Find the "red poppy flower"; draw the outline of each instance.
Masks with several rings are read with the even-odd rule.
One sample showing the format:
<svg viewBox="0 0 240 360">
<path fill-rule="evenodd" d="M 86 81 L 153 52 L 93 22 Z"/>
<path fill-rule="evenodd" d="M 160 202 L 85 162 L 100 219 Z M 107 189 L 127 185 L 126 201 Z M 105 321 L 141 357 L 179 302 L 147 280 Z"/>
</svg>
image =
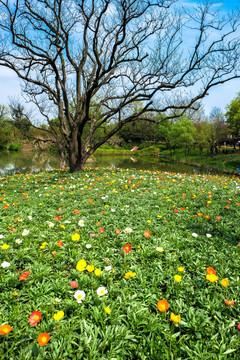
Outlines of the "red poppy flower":
<svg viewBox="0 0 240 360">
<path fill-rule="evenodd" d="M 116 232 L 115 230 L 116 234 L 120 234 L 121 232 L 121 230 L 117 229 L 116 228 Z"/>
<path fill-rule="evenodd" d="M 132 249 L 130 246 L 129 242 L 127 245 L 126 243 L 125 247 L 124 245 L 122 249 L 126 254 L 130 252 Z"/>
<path fill-rule="evenodd" d="M 179 212 L 179 210 L 175 209 L 174 208 L 174 212 L 177 213 Z"/>
<path fill-rule="evenodd" d="M 97 232 L 99 233 L 103 233 L 104 232 L 104 228 L 99 228 L 101 229 Z"/>
<path fill-rule="evenodd" d="M 234 305 L 235 301 L 231 300 L 229 300 L 225 299 L 225 303 L 230 306 L 230 305 Z"/>
<path fill-rule="evenodd" d="M 78 283 L 76 281 L 72 281 L 71 280 L 70 285 L 72 288 L 77 288 L 78 287 Z"/>
<path fill-rule="evenodd" d="M 55 220 L 58 221 L 63 217 L 61 216 L 55 216 Z"/>
<path fill-rule="evenodd" d="M 57 246 L 59 247 L 63 246 L 63 243 L 59 240 L 58 239 Z"/>
<path fill-rule="evenodd" d="M 148 231 L 144 231 L 143 235 L 147 238 L 149 238 L 151 235 L 150 231 L 146 230 Z"/>
<path fill-rule="evenodd" d="M 40 346 L 44 346 L 49 342 L 50 336 L 48 333 L 41 333 L 38 337 L 38 343 Z"/>
<path fill-rule="evenodd" d="M 5 205 L 4 204 L 3 209 L 8 209 L 9 205 Z"/>
<path fill-rule="evenodd" d="M 19 276 L 19 280 L 27 280 L 27 278 L 30 274 L 30 271 L 27 271 L 25 272 Z"/>
<path fill-rule="evenodd" d="M 238 329 L 239 331 L 240 329 L 240 322 L 237 327 Z"/>
<path fill-rule="evenodd" d="M 220 217 L 218 216 L 216 216 L 216 220 L 220 220 Z"/>
<path fill-rule="evenodd" d="M 216 274 L 216 272 L 213 267 L 208 267 L 206 270 L 208 274 Z"/>
<path fill-rule="evenodd" d="M 40 311 L 33 311 L 30 316 L 28 320 L 28 321 L 31 327 L 32 326 L 36 326 L 37 324 L 41 319 L 41 315 L 42 315 Z"/>
</svg>

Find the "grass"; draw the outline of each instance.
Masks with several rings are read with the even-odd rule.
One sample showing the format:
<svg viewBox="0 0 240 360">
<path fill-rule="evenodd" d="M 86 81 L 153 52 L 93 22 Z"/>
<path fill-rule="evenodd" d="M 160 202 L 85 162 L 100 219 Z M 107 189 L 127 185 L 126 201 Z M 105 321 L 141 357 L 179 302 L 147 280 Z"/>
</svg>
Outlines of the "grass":
<svg viewBox="0 0 240 360">
<path fill-rule="evenodd" d="M 131 151 L 131 149 L 114 148 L 109 149 L 104 147 L 104 148 L 98 148 L 94 154 L 94 155 L 98 156 L 115 155 L 139 155 L 159 155 L 160 153 L 160 148 L 152 145 L 145 148 L 139 149 L 136 151 Z"/>
<path fill-rule="evenodd" d="M 43 172 L 10 176 L 1 179 L 0 236 L 0 263 L 1 293 L 0 333 L 10 325 L 11 332 L 1 336 L 0 359 L 99 359 L 114 360 L 143 359 L 147 360 L 168 359 L 240 359 L 239 302 L 240 284 L 239 280 L 240 228 L 239 217 L 240 213 L 239 178 L 111 169 L 86 169 L 81 173 L 72 174 L 62 171 Z M 41 312 L 41 318 L 34 327 L 28 322 L 33 311 Z M 163 312 L 158 309 L 159 300 L 166 300 L 170 307 Z M 45 345 L 39 345 L 39 335 L 49 333 L 49 341 L 45 340 Z M 216 272 L 217 278 L 210 276 L 211 281 L 206 278 L 208 272 Z M 82 299 L 76 300 L 78 290 L 82 291 Z M 98 271 L 94 272 L 86 265 L 93 265 Z M 73 281 L 78 282 L 76 289 L 69 284 Z M 99 292 L 103 286 L 103 296 Z"/>
</svg>

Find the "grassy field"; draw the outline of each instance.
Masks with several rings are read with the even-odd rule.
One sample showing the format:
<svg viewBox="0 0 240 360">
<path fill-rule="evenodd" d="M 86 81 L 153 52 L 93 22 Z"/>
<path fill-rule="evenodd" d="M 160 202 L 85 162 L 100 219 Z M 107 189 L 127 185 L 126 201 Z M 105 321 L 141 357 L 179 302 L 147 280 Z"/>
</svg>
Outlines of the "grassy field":
<svg viewBox="0 0 240 360">
<path fill-rule="evenodd" d="M 240 181 L 238 177 L 226 177 L 112 169 L 86 169 L 81 173 L 72 174 L 62 171 L 43 172 L 11 176 L 0 179 L 0 274 L 1 278 L 0 305 L 0 336 L 2 344 L 0 348 L 0 359 L 68 359 L 135 360 L 240 359 L 240 289 L 239 266 L 240 244 Z"/>
</svg>

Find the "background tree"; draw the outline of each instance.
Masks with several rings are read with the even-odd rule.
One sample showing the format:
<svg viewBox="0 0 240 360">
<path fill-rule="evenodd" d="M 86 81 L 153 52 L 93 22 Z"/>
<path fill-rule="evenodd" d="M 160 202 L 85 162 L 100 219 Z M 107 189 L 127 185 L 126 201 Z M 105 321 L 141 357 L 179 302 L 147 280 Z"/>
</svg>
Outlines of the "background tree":
<svg viewBox="0 0 240 360">
<path fill-rule="evenodd" d="M 65 0 L 0 0 L 1 37 L 0 48 L 0 64 L 13 70 L 23 82 L 23 90 L 38 107 L 39 111 L 48 121 L 52 118 L 59 117 L 59 134 L 55 134 L 60 153 L 67 158 L 71 172 L 81 170 L 89 156 L 127 123 L 138 119 L 150 121 L 159 113 L 164 113 L 166 118 L 181 116 L 186 109 L 192 106 L 207 94 L 208 90 L 214 86 L 239 76 L 240 39 L 239 32 L 240 15 L 236 12 L 221 18 L 216 9 L 215 2 L 211 0 L 200 3 L 190 10 L 176 4 L 176 0 L 93 0 L 89 1 Z M 115 124 L 110 130 L 105 132 L 96 140 L 96 133 L 104 124 Z M 141 100 L 143 107 L 136 112 L 131 105 Z M 184 43 L 185 38 L 188 42 L 187 52 Z M 155 116 L 149 117 L 150 112 Z M 75 105 L 72 112 L 73 101 Z"/>
<path fill-rule="evenodd" d="M 10 111 L 9 107 L 5 105 L 0 105 L 0 149 L 4 149 L 9 148 L 10 144 L 19 140 L 21 137 L 20 131 L 12 124 L 11 125 Z"/>
<path fill-rule="evenodd" d="M 219 107 L 215 107 L 211 110 L 209 118 L 210 122 L 214 125 L 215 132 L 216 142 L 219 147 L 225 142 L 228 140 L 229 134 L 229 127 L 226 121 L 224 114 Z"/>
<path fill-rule="evenodd" d="M 227 111 L 225 115 L 228 123 L 230 127 L 230 131 L 233 137 L 233 143 L 235 148 L 236 141 L 237 143 L 240 139 L 240 94 L 239 92 L 237 96 L 227 107 Z"/>
<path fill-rule="evenodd" d="M 188 116 L 184 116 L 178 120 L 171 125 L 169 133 L 169 137 L 171 145 L 171 149 L 172 147 L 175 151 L 176 148 L 184 148 L 185 152 L 186 157 L 189 153 L 190 146 L 192 146 L 195 140 L 195 136 L 196 130 L 191 120 L 186 117 Z"/>
</svg>

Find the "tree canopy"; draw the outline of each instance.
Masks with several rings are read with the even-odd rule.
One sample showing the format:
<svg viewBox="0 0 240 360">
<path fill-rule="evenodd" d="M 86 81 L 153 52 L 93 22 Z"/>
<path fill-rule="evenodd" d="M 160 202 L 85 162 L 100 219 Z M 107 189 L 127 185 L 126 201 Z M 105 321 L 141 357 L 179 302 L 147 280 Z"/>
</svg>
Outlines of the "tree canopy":
<svg viewBox="0 0 240 360">
<path fill-rule="evenodd" d="M 0 65 L 10 68 L 22 79 L 23 90 L 37 106 L 40 112 L 49 122 L 51 137 L 54 136 L 62 159 L 68 161 L 71 172 L 81 170 L 89 156 L 127 123 L 140 119 L 154 122 L 157 114 L 164 114 L 165 119 L 181 116 L 187 108 L 194 106 L 212 87 L 239 76 L 240 40 L 239 31 L 240 17 L 237 11 L 225 17 L 221 17 L 212 0 L 201 2 L 192 9 L 187 9 L 175 0 L 20 0 L 0 0 Z M 103 131 L 99 137 L 94 136 L 104 124 L 113 124 L 108 132 Z M 58 132 L 51 124 L 49 119 L 58 117 L 60 126 Z M 143 106 L 136 111 L 135 106 L 136 102 L 141 102 Z"/>
<path fill-rule="evenodd" d="M 227 111 L 225 115 L 228 123 L 230 125 L 230 129 L 233 136 L 233 139 L 234 143 L 238 141 L 240 141 L 240 94 L 239 92 L 237 96 L 227 107 Z"/>
</svg>

